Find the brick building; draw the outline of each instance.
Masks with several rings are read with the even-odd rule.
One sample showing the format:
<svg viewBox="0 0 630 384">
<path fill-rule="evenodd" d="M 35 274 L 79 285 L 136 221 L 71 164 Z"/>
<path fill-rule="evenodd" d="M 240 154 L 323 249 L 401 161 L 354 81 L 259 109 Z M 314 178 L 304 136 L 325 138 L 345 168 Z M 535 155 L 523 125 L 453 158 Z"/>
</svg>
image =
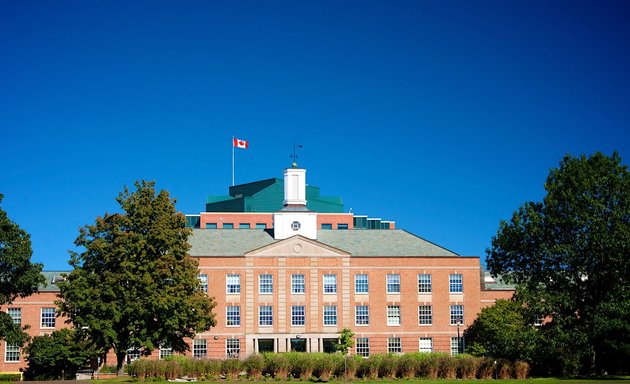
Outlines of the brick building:
<svg viewBox="0 0 630 384">
<path fill-rule="evenodd" d="M 191 354 L 196 357 L 221 358 L 268 351 L 283 352 L 291 350 L 311 352 L 330 351 L 342 328 L 350 328 L 355 334 L 354 353 L 365 356 L 377 353 L 395 353 L 435 351 L 457 354 L 463 350 L 461 335 L 483 307 L 490 305 L 498 298 L 510 298 L 514 289 L 494 280 L 483 271 L 478 257 L 464 257 L 396 227 L 394 222 L 345 213 L 340 198 L 320 196 L 318 188 L 306 185 L 306 170 L 297 168 L 285 169 L 284 180 L 270 179 L 230 188 L 230 196 L 208 198 L 205 212 L 187 216 L 188 225 L 193 227 L 190 255 L 198 260 L 202 287 L 216 300 L 217 326 L 191 340 Z M 7 310 L 14 313 L 20 309 L 23 324 L 31 324 L 31 335 L 46 333 L 64 326 L 61 319 L 53 320 L 51 328 L 47 315 L 55 300 L 54 283 L 45 291 L 25 299 L 16 300 Z M 19 350 L 3 342 L 0 351 L 4 358 L 0 366 L 0 371 L 14 371 L 25 365 Z M 171 353 L 169 348 L 161 348 L 156 355 L 161 358 Z"/>
</svg>

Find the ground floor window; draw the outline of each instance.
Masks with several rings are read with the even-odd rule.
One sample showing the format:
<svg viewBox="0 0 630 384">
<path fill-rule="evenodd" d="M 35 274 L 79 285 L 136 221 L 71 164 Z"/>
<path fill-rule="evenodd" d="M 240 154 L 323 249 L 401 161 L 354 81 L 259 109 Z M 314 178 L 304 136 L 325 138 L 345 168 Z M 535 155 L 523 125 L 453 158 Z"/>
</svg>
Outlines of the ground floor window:
<svg viewBox="0 0 630 384">
<path fill-rule="evenodd" d="M 206 358 L 207 356 L 207 340 L 203 339 L 197 339 L 193 340 L 193 357 L 196 358 Z"/>
<path fill-rule="evenodd" d="M 226 356 L 229 358 L 239 358 L 240 356 L 240 340 L 238 339 L 226 339 Z"/>
<path fill-rule="evenodd" d="M 127 363 L 130 363 L 134 361 L 139 359 L 141 356 L 141 352 L 139 348 L 134 347 L 127 349 Z"/>
<path fill-rule="evenodd" d="M 20 358 L 20 348 L 18 344 L 14 344 L 6 343 L 5 346 L 5 362 L 19 362 Z"/>
<path fill-rule="evenodd" d="M 370 353 L 370 351 L 369 338 L 356 338 L 356 344 L 355 342 L 356 350 L 356 354 L 363 357 L 369 357 Z"/>
<path fill-rule="evenodd" d="M 160 344 L 159 359 L 163 359 L 165 358 L 173 355 L 173 352 L 171 347 L 167 345 L 162 344 L 161 346 Z"/>
<path fill-rule="evenodd" d="M 391 337 L 389 338 L 388 339 L 388 353 L 402 353 L 402 349 L 401 338 L 397 337 Z"/>
<path fill-rule="evenodd" d="M 324 338 L 322 341 L 323 352 L 326 353 L 335 353 L 336 351 L 335 345 L 338 344 L 338 339 Z"/>
<path fill-rule="evenodd" d="M 259 353 L 270 352 L 274 352 L 274 340 L 272 339 L 258 339 L 258 351 Z"/>
<path fill-rule="evenodd" d="M 419 339 L 419 352 L 424 352 L 429 353 L 433 351 L 433 342 L 432 338 L 428 337 L 424 337 Z"/>
<path fill-rule="evenodd" d="M 459 337 L 452 337 L 451 340 L 451 354 L 452 356 L 456 356 L 463 353 L 463 338 Z"/>
<path fill-rule="evenodd" d="M 298 338 L 294 338 L 290 339 L 290 345 L 291 351 L 298 352 L 306 352 L 306 339 Z"/>
</svg>

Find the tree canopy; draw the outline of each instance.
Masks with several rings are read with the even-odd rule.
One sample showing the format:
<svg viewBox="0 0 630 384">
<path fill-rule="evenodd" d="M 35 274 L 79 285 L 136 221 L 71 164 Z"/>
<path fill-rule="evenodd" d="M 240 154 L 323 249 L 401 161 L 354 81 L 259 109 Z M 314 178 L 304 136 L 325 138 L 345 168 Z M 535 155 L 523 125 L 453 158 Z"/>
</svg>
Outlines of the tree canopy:
<svg viewBox="0 0 630 384">
<path fill-rule="evenodd" d="M 41 273 L 43 264 L 31 262 L 32 251 L 30 238 L 29 234 L 8 218 L 7 213 L 0 208 L 0 305 L 10 304 L 18 297 L 25 297 L 37 292 L 39 285 L 45 283 L 44 277 Z M 22 345 L 28 338 L 18 324 L 14 324 L 8 313 L 0 312 L 0 339 L 4 339 L 9 343 L 15 343 Z M 4 195 L 0 194 L 0 204 Z"/>
<path fill-rule="evenodd" d="M 215 304 L 201 289 L 197 261 L 188 256 L 190 229 L 185 227 L 185 216 L 175 210 L 175 201 L 170 198 L 168 192 L 163 190 L 156 194 L 153 182 L 135 182 L 136 191 L 132 193 L 125 187 L 116 199 L 123 212 L 105 215 L 97 218 L 95 224 L 82 227 L 75 244 L 84 249 L 81 253 L 72 252 L 70 263 L 74 268 L 65 281 L 59 284 L 61 300 L 57 303 L 61 310 L 76 327 L 85 329 L 97 347 L 105 351 L 113 349 L 117 356 L 117 367 L 121 370 L 127 350 L 131 348 L 150 351 L 161 345 L 170 346 L 175 352 L 190 349 L 183 338 L 192 338 L 198 332 L 207 330 L 216 323 L 212 311 Z"/>
<path fill-rule="evenodd" d="M 630 230 L 630 180 L 627 166 L 623 165 L 620 157 L 616 152 L 611 157 L 596 152 L 593 156 L 565 157 L 558 168 L 551 170 L 545 184 L 546 194 L 542 202 L 527 202 L 517 210 L 509 221 L 502 222 L 488 252 L 487 265 L 494 276 L 501 275 L 506 281 L 518 284 L 515 298 L 523 304 L 532 318 L 536 316 L 549 319 L 541 329 L 549 341 L 547 345 L 550 365 L 562 369 L 564 373 L 608 371 L 618 371 L 630 358 Z"/>
</svg>

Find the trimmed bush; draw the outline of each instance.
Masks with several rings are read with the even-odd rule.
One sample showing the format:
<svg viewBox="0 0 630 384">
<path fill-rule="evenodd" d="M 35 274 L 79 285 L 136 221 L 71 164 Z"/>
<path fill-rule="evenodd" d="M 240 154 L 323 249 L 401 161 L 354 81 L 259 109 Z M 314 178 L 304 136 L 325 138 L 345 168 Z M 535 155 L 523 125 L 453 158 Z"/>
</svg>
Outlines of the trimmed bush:
<svg viewBox="0 0 630 384">
<path fill-rule="evenodd" d="M 250 378 L 258 380 L 261 378 L 265 367 L 265 361 L 262 356 L 256 354 L 252 354 L 244 361 L 244 365 Z"/>
<path fill-rule="evenodd" d="M 398 358 L 398 377 L 404 378 L 406 379 L 410 379 L 415 377 L 417 373 L 418 359 L 412 354 L 406 354 Z"/>
<path fill-rule="evenodd" d="M 520 380 L 525 379 L 528 377 L 530 369 L 530 365 L 526 362 L 522 361 L 518 361 L 514 362 L 514 378 Z"/>
<path fill-rule="evenodd" d="M 336 366 L 334 374 L 337 377 L 349 379 L 357 377 L 358 373 L 358 368 L 363 359 L 361 356 L 355 355 L 348 355 L 344 356 L 340 355 L 334 355 L 335 357 Z"/>
<path fill-rule="evenodd" d="M 442 354 L 432 353 L 421 353 L 417 355 L 418 362 L 417 367 L 417 373 L 418 377 L 430 379 L 437 379 L 439 375 L 440 362 L 439 359 Z"/>
<path fill-rule="evenodd" d="M 357 374 L 361 378 L 373 380 L 378 378 L 379 364 L 378 360 L 375 355 L 367 359 L 363 359 L 359 362 Z"/>
<path fill-rule="evenodd" d="M 439 365 L 439 377 L 445 379 L 455 379 L 457 371 L 457 362 L 455 358 L 449 357 L 438 357 Z"/>
<path fill-rule="evenodd" d="M 237 379 L 242 370 L 241 361 L 238 359 L 226 359 L 221 362 L 221 373 L 227 378 L 233 380 Z"/>
<path fill-rule="evenodd" d="M 312 376 L 316 358 L 317 354 L 310 354 L 298 352 L 290 352 L 285 354 L 289 362 L 290 366 L 289 371 L 294 378 L 299 378 L 303 380 L 308 380 Z"/>
<path fill-rule="evenodd" d="M 377 358 L 378 364 L 378 371 L 379 377 L 384 378 L 395 378 L 396 376 L 398 365 L 398 355 L 387 354 L 389 355 L 376 355 L 373 357 Z"/>
<path fill-rule="evenodd" d="M 485 379 L 485 380 L 494 378 L 495 365 L 495 360 L 490 358 L 482 358 L 478 365 L 477 374 L 477 378 L 481 379 Z"/>
<path fill-rule="evenodd" d="M 264 373 L 269 375 L 277 379 L 286 380 L 290 369 L 290 364 L 286 354 L 264 353 L 263 358 L 265 361 L 265 369 Z"/>
<path fill-rule="evenodd" d="M 479 360 L 476 358 L 469 355 L 459 355 L 456 357 L 457 365 L 457 377 L 461 379 L 472 379 L 476 378 L 478 363 L 479 365 Z"/>
<path fill-rule="evenodd" d="M 512 365 L 508 360 L 502 359 L 497 361 L 497 367 L 495 373 L 497 378 L 503 380 L 510 379 L 512 375 Z"/>
<path fill-rule="evenodd" d="M 319 353 L 314 356 L 314 376 L 324 381 L 328 381 L 332 376 L 338 367 L 338 361 L 341 361 L 343 366 L 343 359 L 340 359 L 342 355 L 336 355 L 324 353 Z"/>
<path fill-rule="evenodd" d="M 0 381 L 21 381 L 22 377 L 23 376 L 19 373 L 2 373 L 4 374 L 0 374 Z"/>
</svg>

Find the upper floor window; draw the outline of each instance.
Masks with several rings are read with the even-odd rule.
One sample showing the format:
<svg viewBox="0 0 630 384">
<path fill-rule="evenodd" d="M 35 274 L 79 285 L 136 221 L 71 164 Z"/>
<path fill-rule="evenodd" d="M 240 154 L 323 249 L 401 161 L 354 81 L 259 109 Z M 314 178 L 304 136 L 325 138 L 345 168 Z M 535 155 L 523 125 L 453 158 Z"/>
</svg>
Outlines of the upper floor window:
<svg viewBox="0 0 630 384">
<path fill-rule="evenodd" d="M 432 323 L 432 306 L 430 305 L 420 305 L 418 308 L 418 315 L 419 325 L 431 325 Z"/>
<path fill-rule="evenodd" d="M 395 305 L 397 306 L 387 306 L 387 325 L 389 326 L 393 326 L 400 325 L 401 323 L 401 319 L 400 306 Z"/>
<path fill-rule="evenodd" d="M 21 323 L 21 308 L 8 308 L 7 310 L 7 314 L 11 317 L 14 324 L 18 324 L 19 326 Z"/>
<path fill-rule="evenodd" d="M 462 293 L 463 291 L 463 283 L 462 274 L 453 274 L 449 275 L 449 292 L 452 293 Z"/>
<path fill-rule="evenodd" d="M 240 306 L 227 306 L 226 309 L 226 325 L 229 326 L 240 326 L 240 321 L 241 317 L 240 312 Z"/>
<path fill-rule="evenodd" d="M 41 327 L 44 328 L 54 328 L 55 326 L 55 308 L 42 308 L 41 311 Z"/>
<path fill-rule="evenodd" d="M 267 227 L 265 223 L 256 223 L 256 229 L 266 229 Z"/>
<path fill-rule="evenodd" d="M 331 230 L 332 228 L 332 224 L 328 223 L 325 223 L 321 224 L 321 229 L 326 230 Z"/>
<path fill-rule="evenodd" d="M 463 305 L 450 305 L 450 325 L 452 325 L 463 324 L 464 320 L 463 307 Z"/>
<path fill-rule="evenodd" d="M 200 285 L 203 292 L 207 293 L 208 291 L 208 275 L 206 274 L 200 274 L 199 277 Z"/>
<path fill-rule="evenodd" d="M 337 225 L 337 229 L 340 230 L 347 230 L 348 228 L 348 224 L 344 223 L 340 223 Z"/>
<path fill-rule="evenodd" d="M 272 326 L 273 324 L 273 307 L 271 306 L 260 306 L 259 309 L 259 325 L 262 326 Z"/>
<path fill-rule="evenodd" d="M 359 274 L 355 275 L 355 293 L 368 293 L 368 275 L 364 274 Z"/>
<path fill-rule="evenodd" d="M 333 293 L 337 293 L 337 278 L 335 274 L 325 274 L 323 277 L 323 292 L 326 294 Z"/>
<path fill-rule="evenodd" d="M 229 294 L 236 294 L 240 293 L 241 289 L 240 280 L 240 275 L 236 274 L 228 274 L 226 280 L 226 292 Z"/>
<path fill-rule="evenodd" d="M 292 326 L 304 326 L 305 324 L 305 306 L 292 306 L 291 323 Z"/>
<path fill-rule="evenodd" d="M 263 274 L 259 275 L 259 293 L 264 294 L 269 294 L 273 293 L 273 276 L 270 274 Z"/>
<path fill-rule="evenodd" d="M 250 229 L 251 227 L 252 226 L 248 223 L 239 223 L 239 229 Z"/>
<path fill-rule="evenodd" d="M 305 276 L 302 274 L 295 274 L 291 275 L 291 293 L 296 294 L 300 294 L 305 293 Z"/>
<path fill-rule="evenodd" d="M 369 306 L 365 305 L 359 305 L 355 306 L 355 325 L 369 325 Z"/>
<path fill-rule="evenodd" d="M 222 228 L 225 229 L 234 229 L 234 224 L 232 223 L 223 223 Z"/>
<path fill-rule="evenodd" d="M 398 274 L 388 274 L 387 277 L 387 284 L 386 282 L 387 289 L 387 293 L 400 293 L 400 275 Z"/>
<path fill-rule="evenodd" d="M 217 229 L 217 223 L 206 223 L 205 226 L 206 229 Z"/>
<path fill-rule="evenodd" d="M 324 306 L 324 317 L 323 319 L 324 325 L 337 325 L 337 306 Z"/>
<path fill-rule="evenodd" d="M 431 293 L 432 291 L 432 279 L 431 274 L 419 274 L 418 277 L 418 293 Z"/>
</svg>

